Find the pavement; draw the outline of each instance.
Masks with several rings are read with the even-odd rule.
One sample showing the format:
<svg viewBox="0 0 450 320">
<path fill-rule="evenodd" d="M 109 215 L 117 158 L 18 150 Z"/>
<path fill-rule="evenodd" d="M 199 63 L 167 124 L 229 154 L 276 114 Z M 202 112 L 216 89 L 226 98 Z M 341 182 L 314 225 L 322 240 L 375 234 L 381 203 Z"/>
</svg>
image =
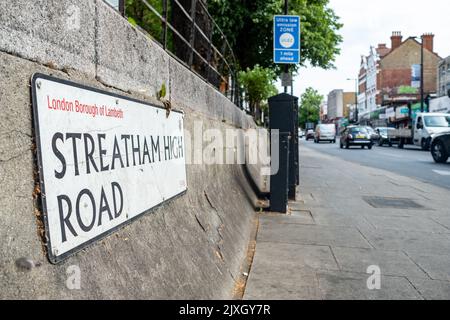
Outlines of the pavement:
<svg viewBox="0 0 450 320">
<path fill-rule="evenodd" d="M 395 300 L 450 299 L 450 211 L 449 206 L 450 190 L 403 175 L 372 167 L 318 150 L 316 146 L 303 142 L 300 147 L 301 163 L 300 174 L 301 180 L 297 201 L 290 202 L 290 214 L 261 213 L 255 253 L 244 296 L 244 300 L 339 300 L 343 299 L 358 300 Z M 380 274 L 380 287 L 374 289 L 378 270 Z M 336 148 L 331 144 L 327 148 Z"/>
</svg>

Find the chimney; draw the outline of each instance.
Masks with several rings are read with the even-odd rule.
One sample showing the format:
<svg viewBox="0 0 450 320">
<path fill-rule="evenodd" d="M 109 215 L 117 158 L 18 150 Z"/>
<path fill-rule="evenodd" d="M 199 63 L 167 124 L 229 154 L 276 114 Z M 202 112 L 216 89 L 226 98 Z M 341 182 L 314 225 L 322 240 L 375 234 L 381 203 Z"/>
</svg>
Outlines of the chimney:
<svg viewBox="0 0 450 320">
<path fill-rule="evenodd" d="M 395 30 L 392 34 L 391 39 L 392 44 L 391 45 L 392 50 L 394 50 L 399 47 L 402 43 L 402 38 L 401 32 L 397 31 L 396 33 Z"/>
<path fill-rule="evenodd" d="M 434 34 L 430 33 L 425 33 L 427 34 L 423 34 L 422 37 L 424 45 L 424 48 L 428 49 L 429 51 L 434 52 Z"/>
</svg>

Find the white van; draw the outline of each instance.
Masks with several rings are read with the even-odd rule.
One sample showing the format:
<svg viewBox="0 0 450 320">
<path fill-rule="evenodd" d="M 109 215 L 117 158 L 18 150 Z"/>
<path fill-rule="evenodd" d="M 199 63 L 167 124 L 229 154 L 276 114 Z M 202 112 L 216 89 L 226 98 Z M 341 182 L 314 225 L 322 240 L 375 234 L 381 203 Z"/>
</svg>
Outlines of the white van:
<svg viewBox="0 0 450 320">
<path fill-rule="evenodd" d="M 319 143 L 322 141 L 327 141 L 331 143 L 336 143 L 336 128 L 334 124 L 318 124 L 316 128 L 314 137 L 314 141 L 315 143 Z"/>
</svg>

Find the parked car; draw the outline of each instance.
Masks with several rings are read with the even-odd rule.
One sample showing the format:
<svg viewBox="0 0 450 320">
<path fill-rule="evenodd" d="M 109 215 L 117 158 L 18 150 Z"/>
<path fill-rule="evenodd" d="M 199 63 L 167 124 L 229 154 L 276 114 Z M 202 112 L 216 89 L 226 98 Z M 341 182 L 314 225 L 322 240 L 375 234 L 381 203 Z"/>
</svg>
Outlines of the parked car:
<svg viewBox="0 0 450 320">
<path fill-rule="evenodd" d="M 374 143 L 379 141 L 380 137 L 380 136 L 377 132 L 376 130 L 369 126 L 367 126 L 365 127 L 369 134 L 370 134 L 371 138 Z"/>
<path fill-rule="evenodd" d="M 360 146 L 363 150 L 366 146 L 370 150 L 373 146 L 373 142 L 369 133 L 365 127 L 357 126 L 349 126 L 341 133 L 340 144 L 340 149 L 344 148 L 348 149 L 352 146 Z"/>
<path fill-rule="evenodd" d="M 450 133 L 442 133 L 434 136 L 431 143 L 431 153 L 435 162 L 440 163 L 446 163 L 450 155 Z"/>
<path fill-rule="evenodd" d="M 394 143 L 397 144 L 399 143 L 399 139 L 395 137 L 395 133 L 396 129 L 395 128 L 385 127 L 380 127 L 375 129 L 379 136 L 378 143 L 379 146 L 383 146 L 384 144 L 388 144 L 391 148 Z"/>
<path fill-rule="evenodd" d="M 300 128 L 298 132 L 299 138 L 303 138 L 305 136 L 305 132 L 302 130 Z"/>
<path fill-rule="evenodd" d="M 309 129 L 308 131 L 307 129 L 306 136 L 306 141 L 309 141 L 309 139 L 314 139 L 314 134 L 315 134 L 313 129 Z"/>
<path fill-rule="evenodd" d="M 322 141 L 327 141 L 331 143 L 336 143 L 336 128 L 334 124 L 318 124 L 316 128 L 314 136 L 314 141 L 315 143 L 319 143 Z"/>
</svg>

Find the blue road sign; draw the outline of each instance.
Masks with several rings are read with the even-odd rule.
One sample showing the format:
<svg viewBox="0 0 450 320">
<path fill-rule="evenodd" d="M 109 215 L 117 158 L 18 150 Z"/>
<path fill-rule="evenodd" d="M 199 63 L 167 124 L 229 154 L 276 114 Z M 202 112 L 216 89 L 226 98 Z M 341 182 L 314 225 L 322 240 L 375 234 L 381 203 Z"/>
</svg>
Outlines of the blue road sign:
<svg viewBox="0 0 450 320">
<path fill-rule="evenodd" d="M 278 64 L 300 64 L 300 16 L 276 15 L 274 18 L 274 62 Z"/>
</svg>

